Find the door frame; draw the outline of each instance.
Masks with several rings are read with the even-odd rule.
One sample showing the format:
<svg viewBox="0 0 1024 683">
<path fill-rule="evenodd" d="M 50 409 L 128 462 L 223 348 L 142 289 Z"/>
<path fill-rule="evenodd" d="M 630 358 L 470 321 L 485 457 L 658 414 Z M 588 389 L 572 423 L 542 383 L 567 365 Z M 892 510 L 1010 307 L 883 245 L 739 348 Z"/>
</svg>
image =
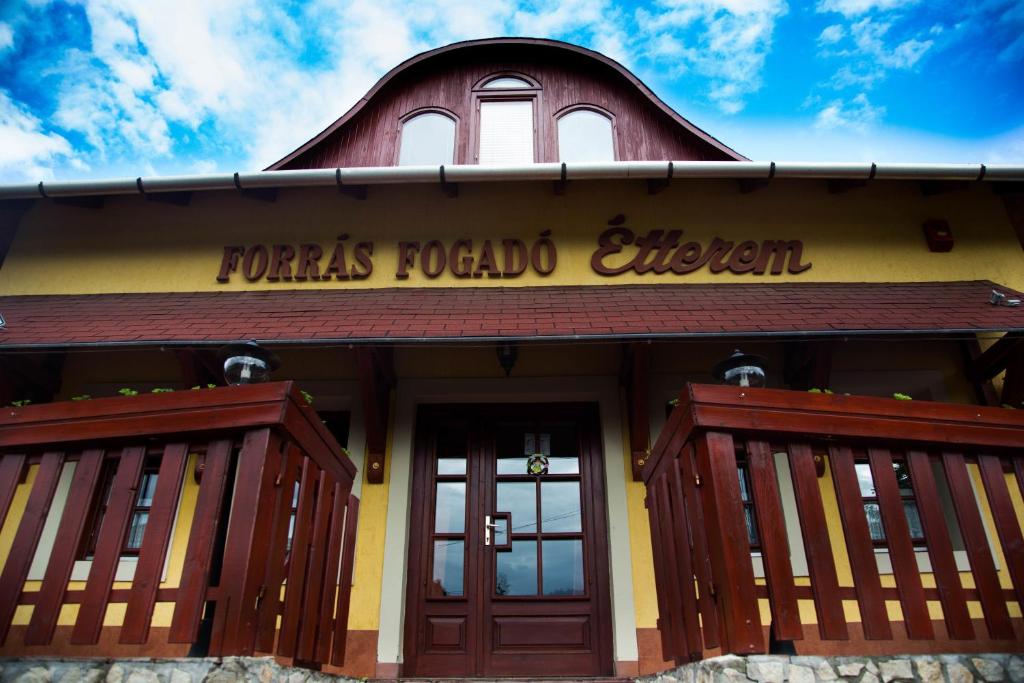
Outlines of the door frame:
<svg viewBox="0 0 1024 683">
<path fill-rule="evenodd" d="M 605 490 L 608 531 L 613 659 L 616 668 L 636 666 L 638 655 L 629 516 L 626 478 L 629 465 L 626 456 L 617 376 L 558 377 L 535 378 L 399 379 L 397 383 L 392 438 L 385 474 L 387 505 L 383 554 L 377 655 L 379 676 L 394 677 L 399 676 L 404 646 L 404 624 L 408 559 L 415 415 L 420 404 L 447 403 L 516 403 L 597 402 L 599 411 L 601 448 L 604 456 Z"/>
<path fill-rule="evenodd" d="M 409 574 L 420 579 L 407 585 L 403 676 L 428 677 L 513 677 L 554 675 L 613 676 L 609 559 L 604 464 L 601 450 L 599 406 L 596 401 L 581 402 L 441 403 L 419 405 L 415 433 L 412 505 L 423 512 L 418 515 L 418 525 L 410 529 Z M 496 555 L 484 550 L 480 525 L 496 504 L 493 495 L 497 482 L 490 457 L 466 468 L 466 563 L 464 567 L 466 594 L 464 599 L 443 598 L 429 606 L 430 597 L 424 593 L 430 569 L 430 544 L 425 541 L 431 535 L 434 470 L 430 439 L 439 432 L 436 422 L 469 423 L 466 459 L 492 452 L 488 446 L 500 421 L 570 421 L 577 425 L 582 502 L 582 557 L 587 568 L 587 596 L 564 598 L 541 595 L 494 599 L 491 589 Z M 494 671 L 491 656 L 515 667 L 523 655 L 496 652 L 488 634 L 494 613 L 532 614 L 543 605 L 545 611 L 558 605 L 575 609 L 554 615 L 556 623 L 577 614 L 581 605 L 587 604 L 592 651 L 582 659 L 602 669 L 585 673 L 565 662 L 584 653 L 567 649 L 562 653 L 535 653 L 536 660 L 520 672 Z M 465 655 L 419 652 L 425 618 L 432 613 L 443 621 L 462 614 L 464 620 Z M 451 655 L 466 661 L 452 669 Z M 522 612 L 524 603 L 534 603 Z M 416 672 L 409 671 L 414 661 Z"/>
</svg>

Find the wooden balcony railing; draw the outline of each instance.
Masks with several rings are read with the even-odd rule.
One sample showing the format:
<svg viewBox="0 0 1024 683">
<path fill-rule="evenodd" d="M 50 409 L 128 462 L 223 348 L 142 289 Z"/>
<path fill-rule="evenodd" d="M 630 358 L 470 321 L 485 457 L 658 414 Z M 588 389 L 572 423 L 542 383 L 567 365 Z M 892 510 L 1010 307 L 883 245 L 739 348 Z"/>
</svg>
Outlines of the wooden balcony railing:
<svg viewBox="0 0 1024 683">
<path fill-rule="evenodd" d="M 762 389 L 688 385 L 659 437 L 644 472 L 655 565 L 662 645 L 665 658 L 691 662 L 717 651 L 741 654 L 769 652 L 769 644 L 803 653 L 828 654 L 966 651 L 1022 648 L 1024 634 L 1019 617 L 1024 595 L 1024 540 L 1022 536 L 1024 469 L 1024 411 Z M 802 548 L 807 570 L 797 572 L 793 558 Z"/>
<path fill-rule="evenodd" d="M 272 653 L 306 665 L 343 664 L 358 504 L 351 494 L 355 467 L 291 382 L 7 408 L 0 413 L 0 518 L 14 537 L 0 576 L 0 639 L 6 652 L 56 651 L 80 656 L 145 655 L 183 650 L 214 656 Z M 158 473 L 130 586 L 114 587 L 143 472 L 154 467 Z M 75 467 L 55 532 L 38 591 L 26 583 L 65 468 L 72 462 Z M 70 581 L 105 474 L 113 472 L 84 583 Z M 167 561 L 174 521 L 189 525 L 184 553 Z M 156 603 L 174 603 L 169 626 L 151 627 Z M 183 482 L 198 475 L 199 484 L 190 509 L 181 501 Z M 31 605 L 31 617 L 14 626 L 19 605 Z M 78 605 L 70 624 L 63 605 Z M 25 503 L 11 505 L 17 491 Z M 296 481 L 298 485 L 297 505 L 292 508 Z"/>
</svg>

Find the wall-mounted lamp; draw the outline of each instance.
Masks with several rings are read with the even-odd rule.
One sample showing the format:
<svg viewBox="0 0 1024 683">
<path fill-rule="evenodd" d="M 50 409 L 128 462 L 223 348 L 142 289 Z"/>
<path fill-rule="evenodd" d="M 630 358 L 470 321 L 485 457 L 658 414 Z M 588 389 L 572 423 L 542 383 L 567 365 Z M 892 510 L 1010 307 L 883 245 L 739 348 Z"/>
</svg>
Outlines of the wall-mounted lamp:
<svg viewBox="0 0 1024 683">
<path fill-rule="evenodd" d="M 507 378 L 509 376 L 516 363 L 518 352 L 518 347 L 514 344 L 502 344 L 497 347 L 497 355 L 499 363 L 504 370 Z"/>
<path fill-rule="evenodd" d="M 223 369 L 225 380 L 229 385 L 249 384 L 267 382 L 270 378 L 270 373 L 280 367 L 280 361 L 276 355 L 260 346 L 254 341 L 248 341 L 229 344 L 221 348 L 218 354 L 223 363 Z"/>
<path fill-rule="evenodd" d="M 744 354 L 737 348 L 730 357 L 718 363 L 714 368 L 712 374 L 718 380 L 730 385 L 744 387 L 764 387 L 766 380 L 766 376 L 764 368 L 766 363 L 763 357 L 751 354 Z"/>
</svg>

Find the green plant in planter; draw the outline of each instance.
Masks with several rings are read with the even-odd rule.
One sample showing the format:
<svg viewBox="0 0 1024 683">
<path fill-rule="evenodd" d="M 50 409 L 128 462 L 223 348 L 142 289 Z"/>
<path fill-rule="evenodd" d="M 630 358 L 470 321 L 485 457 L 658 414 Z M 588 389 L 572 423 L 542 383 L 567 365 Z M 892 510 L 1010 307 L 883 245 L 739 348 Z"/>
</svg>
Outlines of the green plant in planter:
<svg viewBox="0 0 1024 683">
<path fill-rule="evenodd" d="M 832 390 L 828 389 L 811 388 L 806 391 L 809 393 L 832 395 L 835 393 Z"/>
<path fill-rule="evenodd" d="M 201 385 L 196 385 L 192 387 L 191 386 L 191 390 L 196 391 L 198 391 L 204 388 L 212 389 L 217 387 L 217 385 L 215 384 L 209 383 L 204 387 Z"/>
<path fill-rule="evenodd" d="M 309 405 L 312 405 L 314 401 L 314 397 L 308 392 L 304 390 L 300 390 L 300 393 Z"/>
<path fill-rule="evenodd" d="M 90 400 L 92 397 L 88 394 L 83 394 L 81 395 L 73 396 L 69 399 L 72 401 L 79 401 Z"/>
<path fill-rule="evenodd" d="M 170 388 L 155 388 L 150 392 L 155 394 L 158 393 L 170 393 L 174 391 L 174 389 Z"/>
<path fill-rule="evenodd" d="M 139 391 L 128 387 L 119 389 L 117 393 L 121 395 L 126 397 L 130 397 L 137 396 Z"/>
<path fill-rule="evenodd" d="M 21 400 L 12 401 L 10 404 L 11 407 L 17 407 L 15 408 L 25 407 L 33 402 L 29 399 L 23 399 Z"/>
<path fill-rule="evenodd" d="M 898 392 L 892 394 L 892 398 L 897 399 L 895 400 L 910 401 L 914 399 L 911 396 Z"/>
</svg>

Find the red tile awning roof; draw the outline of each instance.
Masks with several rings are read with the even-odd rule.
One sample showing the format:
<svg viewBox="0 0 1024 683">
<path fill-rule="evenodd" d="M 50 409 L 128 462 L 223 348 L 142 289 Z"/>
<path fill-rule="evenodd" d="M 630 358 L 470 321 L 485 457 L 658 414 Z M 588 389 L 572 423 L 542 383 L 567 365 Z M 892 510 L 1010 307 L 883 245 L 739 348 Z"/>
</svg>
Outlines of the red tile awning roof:
<svg viewBox="0 0 1024 683">
<path fill-rule="evenodd" d="M 19 296 L 0 296 L 0 311 L 7 323 L 0 331 L 0 348 L 102 346 L 129 344 L 208 344 L 250 338 L 265 342 L 328 341 L 476 340 L 485 339 L 540 338 L 554 339 L 675 336 L 680 337 L 782 334 L 908 334 L 1024 330 L 1024 309 L 988 304 L 994 286 L 1014 298 L 1020 293 L 987 281 L 912 283 L 834 283 L 627 285 L 556 287 L 429 288 Z"/>
</svg>

